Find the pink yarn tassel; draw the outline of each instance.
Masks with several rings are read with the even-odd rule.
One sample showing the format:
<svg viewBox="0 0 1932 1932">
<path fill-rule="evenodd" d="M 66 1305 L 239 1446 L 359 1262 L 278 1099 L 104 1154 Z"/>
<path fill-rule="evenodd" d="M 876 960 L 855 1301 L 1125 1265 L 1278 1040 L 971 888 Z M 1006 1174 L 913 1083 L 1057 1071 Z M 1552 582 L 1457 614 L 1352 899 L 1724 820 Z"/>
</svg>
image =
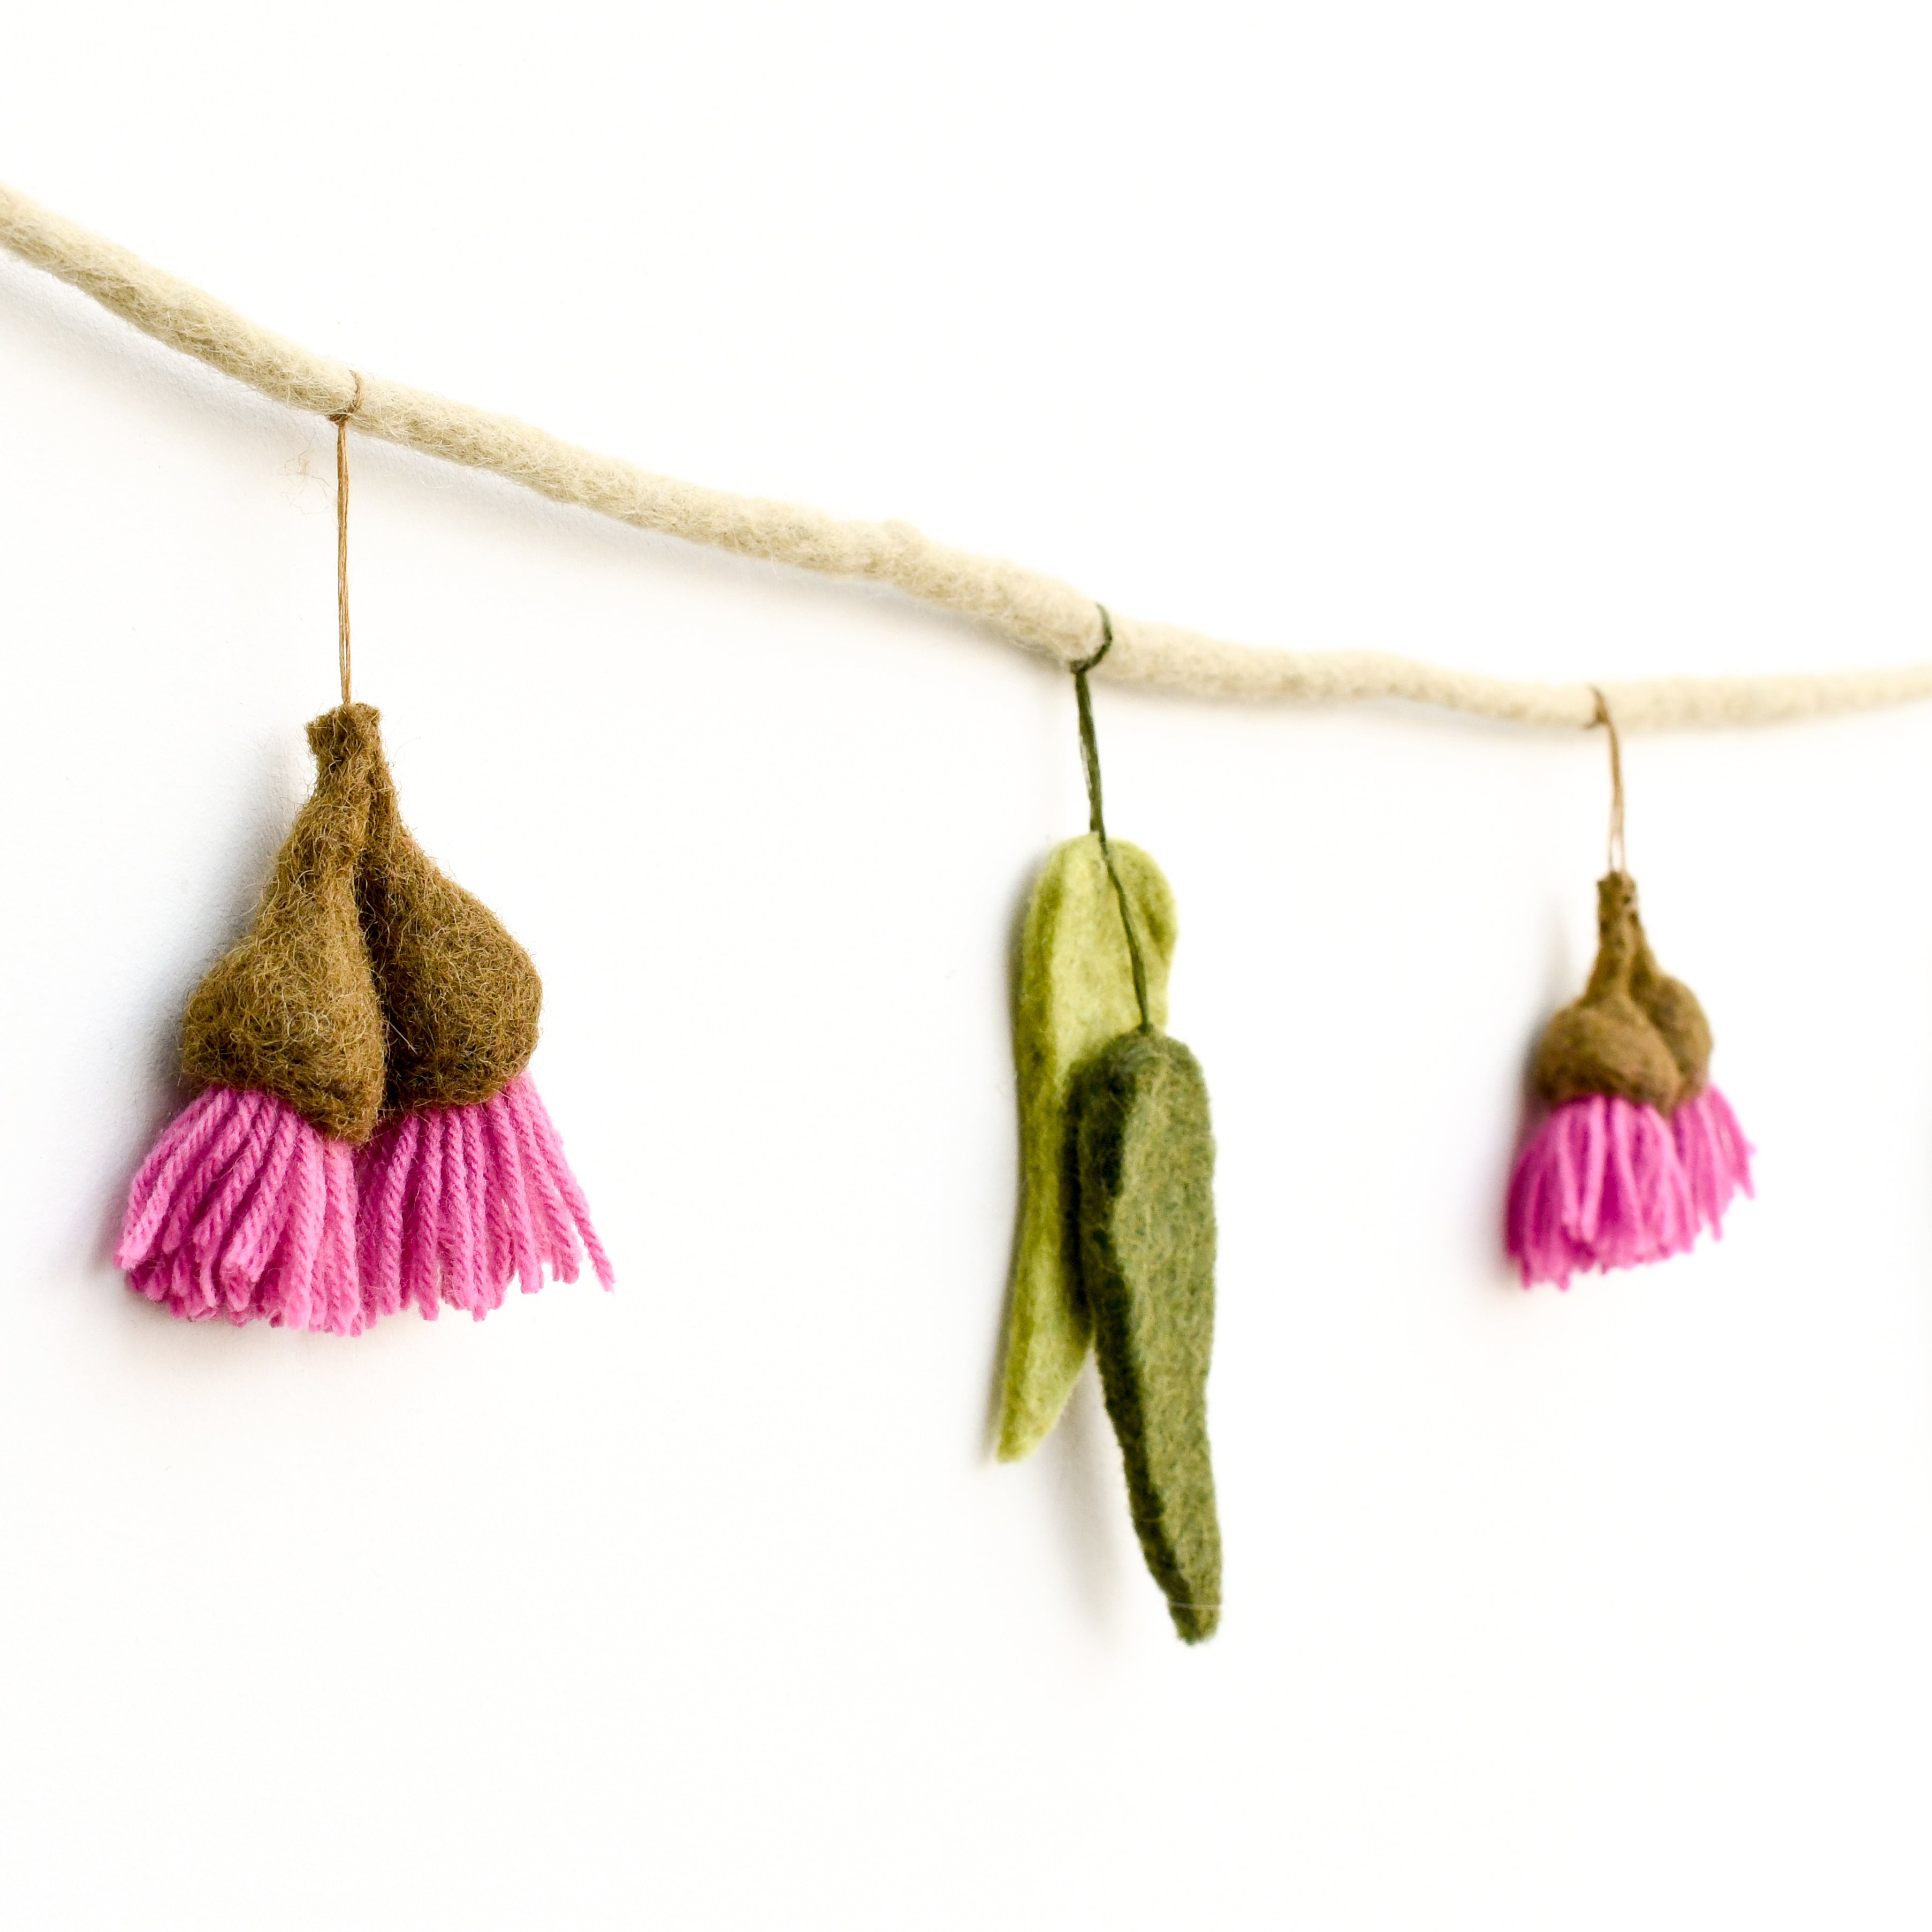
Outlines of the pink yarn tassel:
<svg viewBox="0 0 1932 1932">
<path fill-rule="evenodd" d="M 1552 1112 L 1523 1150 L 1510 1182 L 1507 1213 L 1507 1246 L 1519 1264 L 1525 1286 L 1546 1280 L 1566 1288 L 1574 1272 L 1628 1268 L 1688 1250 L 1698 1229 L 1698 1208 L 1670 1125 L 1654 1108 L 1612 1096 L 1589 1095 L 1569 1102 Z"/>
<path fill-rule="evenodd" d="M 488 1102 L 460 1108 L 418 1109 L 386 1124 L 353 1158 L 362 1204 L 357 1232 L 362 1275 L 374 1312 L 388 1312 L 411 1304 L 432 1319 L 445 1303 L 480 1318 L 500 1306 L 513 1277 L 530 1294 L 542 1286 L 545 1266 L 556 1280 L 575 1281 L 584 1253 L 604 1288 L 614 1285 L 610 1264 L 591 1225 L 587 1204 L 564 1159 L 560 1142 L 528 1075 L 520 1075 Z"/>
<path fill-rule="evenodd" d="M 1706 1085 L 1696 1096 L 1680 1104 L 1672 1117 L 1671 1126 L 1679 1160 L 1686 1176 L 1696 1220 L 1716 1238 L 1721 1238 L 1721 1217 L 1739 1188 L 1748 1196 L 1754 1193 L 1750 1166 L 1752 1150 L 1724 1096 L 1713 1086 Z"/>
<path fill-rule="evenodd" d="M 270 1095 L 216 1087 L 205 1090 L 166 1127 L 133 1181 L 116 1259 L 136 1290 L 183 1319 L 269 1323 L 352 1336 L 365 1325 L 355 1246 L 355 1172 L 350 1148 L 319 1132 L 285 1102 Z"/>
</svg>

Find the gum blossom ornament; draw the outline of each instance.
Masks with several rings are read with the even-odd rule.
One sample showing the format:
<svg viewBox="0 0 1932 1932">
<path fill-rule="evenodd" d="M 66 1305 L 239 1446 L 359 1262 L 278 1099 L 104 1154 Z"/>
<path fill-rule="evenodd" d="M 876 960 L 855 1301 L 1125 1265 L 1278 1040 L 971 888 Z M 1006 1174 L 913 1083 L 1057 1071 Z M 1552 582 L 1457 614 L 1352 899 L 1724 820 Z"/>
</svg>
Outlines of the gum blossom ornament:
<svg viewBox="0 0 1932 1932">
<path fill-rule="evenodd" d="M 1509 1188 L 1505 1243 L 1526 1286 L 1546 1281 L 1565 1288 L 1575 1272 L 1630 1268 L 1688 1251 L 1700 1232 L 1720 1235 L 1722 1217 L 1736 1192 L 1751 1192 L 1750 1149 L 1725 1097 L 1709 1080 L 1712 1031 L 1690 989 L 1659 969 L 1638 916 L 1636 885 L 1623 867 L 1622 764 L 1613 725 L 1600 697 L 1598 720 L 1610 729 L 1612 764 L 1612 871 L 1598 883 L 1599 950 L 1586 992 L 1549 1022 L 1533 1060 L 1532 1085 L 1546 1112 L 1519 1156 Z"/>
<path fill-rule="evenodd" d="M 309 726 L 318 782 L 282 850 L 253 929 L 206 976 L 183 1022 L 183 1071 L 202 1090 L 162 1135 L 133 1183 L 116 1259 L 136 1289 L 178 1316 L 357 1334 L 377 1317 L 411 1304 L 431 1317 L 446 1304 L 480 1316 L 500 1305 L 512 1278 L 533 1292 L 544 1278 L 576 1279 L 580 1245 L 607 1287 L 612 1273 L 556 1135 L 525 1070 L 536 1041 L 542 987 L 526 955 L 484 907 L 437 871 L 401 825 L 373 708 L 348 704 Z"/>
<path fill-rule="evenodd" d="M 200 1091 L 163 1133 L 133 1181 L 116 1259 L 136 1290 L 178 1317 L 358 1334 L 375 1318 L 412 1304 L 429 1317 L 447 1304 L 481 1316 L 500 1305 L 512 1278 L 533 1292 L 544 1278 L 576 1279 L 580 1247 L 607 1288 L 613 1275 L 553 1126 L 526 1072 L 536 1040 L 542 986 L 528 956 L 488 910 L 436 868 L 402 824 L 374 709 L 351 702 L 347 582 L 347 424 L 364 392 L 358 375 L 356 402 L 336 422 L 340 704 L 308 728 L 318 778 L 281 850 L 252 929 L 202 980 L 183 1019 L 182 1070 Z"/>
</svg>

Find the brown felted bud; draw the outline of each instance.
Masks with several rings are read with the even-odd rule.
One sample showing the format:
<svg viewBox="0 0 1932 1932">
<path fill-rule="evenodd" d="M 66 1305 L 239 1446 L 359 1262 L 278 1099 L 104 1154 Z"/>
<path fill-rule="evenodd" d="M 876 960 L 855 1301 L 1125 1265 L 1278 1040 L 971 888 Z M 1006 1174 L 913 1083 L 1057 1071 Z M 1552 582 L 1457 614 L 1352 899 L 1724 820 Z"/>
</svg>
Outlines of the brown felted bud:
<svg viewBox="0 0 1932 1932">
<path fill-rule="evenodd" d="M 1631 918 L 1636 933 L 1637 951 L 1629 983 L 1631 997 L 1666 1043 L 1678 1068 L 1681 1082 L 1678 1102 L 1691 1097 L 1706 1087 L 1712 1046 L 1712 1031 L 1700 1004 L 1688 986 L 1660 972 L 1634 907 Z"/>
<path fill-rule="evenodd" d="M 1548 1024 L 1534 1058 L 1532 1078 L 1540 1096 L 1552 1107 L 1588 1094 L 1613 1095 L 1669 1114 L 1684 1090 L 1684 1078 L 1670 1043 L 1633 994 L 1633 982 L 1645 944 L 1635 913 L 1635 886 L 1627 874 L 1613 872 L 1599 882 L 1600 947 L 1588 987 L 1580 998 L 1559 1011 Z M 1675 985 L 1654 972 L 1648 990 Z"/>
<path fill-rule="evenodd" d="M 368 832 L 357 878 L 363 934 L 379 999 L 388 1022 L 386 1115 L 423 1106 L 454 1107 L 488 1101 L 525 1068 L 536 1046 L 542 986 L 529 956 L 482 903 L 440 872 L 402 824 L 392 778 L 378 742 L 375 745 Z"/>
<path fill-rule="evenodd" d="M 183 1068 L 194 1082 L 277 1095 L 322 1132 L 354 1143 L 366 1139 L 376 1125 L 384 1090 L 384 1024 L 363 940 L 354 880 L 368 827 L 376 747 L 374 712 L 353 706 L 328 713 L 308 726 L 308 740 L 319 766 L 316 786 L 278 856 L 274 872 L 250 932 L 208 972 L 190 1000 L 183 1022 Z"/>
</svg>

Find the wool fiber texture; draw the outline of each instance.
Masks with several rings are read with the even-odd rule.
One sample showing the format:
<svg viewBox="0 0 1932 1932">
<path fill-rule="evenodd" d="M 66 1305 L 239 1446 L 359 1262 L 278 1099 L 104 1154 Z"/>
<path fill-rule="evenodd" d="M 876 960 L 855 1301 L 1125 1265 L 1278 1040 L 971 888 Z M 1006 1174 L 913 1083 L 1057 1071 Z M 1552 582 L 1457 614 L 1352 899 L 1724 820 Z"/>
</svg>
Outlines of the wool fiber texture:
<svg viewBox="0 0 1932 1932">
<path fill-rule="evenodd" d="M 526 1067 L 537 1043 L 542 984 L 529 956 L 479 900 L 443 874 L 403 825 L 392 774 L 376 742 L 371 775 L 368 834 L 356 880 L 363 935 L 377 998 L 388 1025 L 384 1114 L 390 1118 L 416 1107 L 453 1108 L 490 1101 Z M 373 742 L 378 714 L 366 710 Z"/>
<path fill-rule="evenodd" d="M 1206 1393 L 1214 1330 L 1216 1226 L 1213 1197 L 1214 1148 L 1205 1081 L 1195 1057 L 1182 1043 L 1148 1029 L 1119 1037 L 1080 1070 L 1072 1102 L 1078 1167 L 1077 1217 L 1082 1268 L 1107 1408 L 1121 1448 L 1136 1528 L 1150 1570 L 1166 1593 L 1177 1633 L 1190 1645 L 1212 1636 L 1220 1621 L 1222 1552 L 1207 1425 Z"/>
<path fill-rule="evenodd" d="M 367 1313 L 358 1280 L 355 1240 L 356 1186 L 352 1149 L 317 1130 L 290 1106 L 270 1094 L 215 1086 L 204 1090 L 167 1126 L 134 1180 L 116 1259 L 136 1290 L 181 1319 L 272 1324 L 353 1336 L 364 1328 Z"/>
<path fill-rule="evenodd" d="M 1752 1150 L 1724 1094 L 1714 1084 L 1706 1084 L 1700 1091 L 1679 1104 L 1670 1122 L 1678 1160 L 1690 1192 L 1693 1212 L 1700 1227 L 1720 1238 L 1722 1216 L 1735 1194 L 1741 1190 L 1748 1196 L 1754 1192 L 1750 1166 Z"/>
<path fill-rule="evenodd" d="M 1586 992 L 1550 1021 L 1534 1058 L 1532 1079 L 1540 1096 L 1552 1108 L 1588 1094 L 1614 1095 L 1667 1115 L 1706 1075 L 1711 1047 L 1710 1029 L 1690 989 L 1658 970 L 1636 914 L 1635 885 L 1627 874 L 1613 872 L 1598 883 L 1600 947 Z"/>
<path fill-rule="evenodd" d="M 410 1305 L 430 1319 L 446 1304 L 481 1318 L 500 1306 L 511 1280 L 520 1277 L 524 1293 L 535 1293 L 543 1284 L 544 1268 L 562 1282 L 578 1278 L 580 1244 L 604 1287 L 614 1285 L 612 1268 L 592 1225 L 586 1202 L 565 1159 L 560 1138 L 529 1076 L 520 1074 L 488 1101 L 460 1106 L 417 1108 L 387 1121 L 354 1156 L 359 1208 L 356 1241 L 362 1281 L 373 1315 L 391 1314 Z"/>
<path fill-rule="evenodd" d="M 1080 1372 L 1092 1330 L 1080 1288 L 1077 1237 L 1072 1220 L 1067 1096 L 1075 1069 L 1107 1042 L 1140 1023 L 1120 908 L 1096 836 L 1091 834 L 1062 844 L 1050 855 L 1036 884 L 1023 925 L 1016 1028 L 1016 1058 L 1020 1113 L 1022 1202 L 1008 1312 L 998 1442 L 1000 1460 L 1016 1460 L 1031 1453 L 1052 1430 Z M 1172 891 L 1153 861 L 1136 846 L 1114 840 L 1111 845 L 1142 945 L 1150 1014 L 1156 1024 L 1166 1021 L 1169 970 L 1177 931 Z"/>
<path fill-rule="evenodd" d="M 418 1106 L 456 1106 L 490 1100 L 525 1068 L 536 1044 L 542 984 L 526 954 L 485 907 L 436 868 L 403 825 L 374 707 L 351 704 L 323 715 L 308 728 L 319 769 L 316 787 L 291 830 L 251 931 L 207 976 L 190 1001 L 183 1027 L 184 1069 L 196 1083 L 274 1094 L 331 1137 L 356 1144 L 368 1140 L 379 1120 Z"/>
<path fill-rule="evenodd" d="M 1713 1041 L 1709 1024 L 1700 1003 L 1687 985 L 1664 974 L 1657 964 L 1634 902 L 1629 915 L 1636 944 L 1630 984 L 1630 997 L 1664 1042 L 1677 1068 L 1680 1082 L 1676 1106 L 1682 1106 L 1706 1089 Z"/>
<path fill-rule="evenodd" d="M 386 1026 L 369 964 L 356 896 L 356 874 L 367 839 L 379 750 L 374 711 L 355 705 L 328 712 L 309 725 L 308 737 L 318 766 L 316 784 L 282 848 L 251 931 L 208 973 L 188 1004 L 182 1030 L 183 1070 L 196 1084 L 274 1094 L 322 1133 L 348 1143 L 362 1142 L 372 1132 L 383 1105 Z"/>
<path fill-rule="evenodd" d="M 1698 1230 L 1696 1204 L 1678 1156 L 1670 1123 L 1652 1106 L 1634 1102 L 1620 1095 L 1592 1093 L 1564 1102 L 1543 1121 L 1519 1158 L 1512 1176 L 1506 1212 L 1506 1244 L 1527 1288 L 1541 1280 L 1566 1288 L 1575 1273 L 1626 1268 L 1659 1262 L 1690 1250 Z"/>
</svg>

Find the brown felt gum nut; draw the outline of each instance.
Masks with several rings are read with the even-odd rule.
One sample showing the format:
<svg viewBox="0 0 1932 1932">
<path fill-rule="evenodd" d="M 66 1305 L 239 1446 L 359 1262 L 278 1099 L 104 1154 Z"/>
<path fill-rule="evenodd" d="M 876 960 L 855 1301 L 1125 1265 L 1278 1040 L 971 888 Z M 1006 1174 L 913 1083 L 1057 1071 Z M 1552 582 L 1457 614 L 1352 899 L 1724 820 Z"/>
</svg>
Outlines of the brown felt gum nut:
<svg viewBox="0 0 1932 1932">
<path fill-rule="evenodd" d="M 402 824 L 393 781 L 374 732 L 376 714 L 370 711 L 373 758 L 369 824 L 356 882 L 364 942 L 388 1030 L 385 1115 L 422 1106 L 458 1106 L 489 1100 L 526 1066 L 536 1046 L 542 987 L 530 958 L 487 908 L 439 871 Z"/>
<path fill-rule="evenodd" d="M 1630 981 L 1631 997 L 1663 1039 L 1678 1068 L 1680 1078 L 1679 1103 L 1700 1092 L 1707 1083 L 1712 1039 L 1708 1021 L 1698 1000 L 1686 985 L 1660 972 L 1634 908 L 1632 916 L 1638 949 Z"/>
<path fill-rule="evenodd" d="M 1540 1096 L 1552 1107 L 1591 1094 L 1616 1096 L 1670 1113 L 1683 1091 L 1683 1077 L 1670 1046 L 1633 994 L 1640 957 L 1646 952 L 1635 910 L 1635 886 L 1628 874 L 1616 872 L 1599 881 L 1599 950 L 1586 992 L 1550 1020 L 1534 1057 L 1532 1078 Z"/>
<path fill-rule="evenodd" d="M 250 932 L 208 972 L 190 1000 L 183 1022 L 184 1071 L 196 1083 L 267 1092 L 280 1097 L 321 1132 L 355 1143 L 367 1138 L 376 1124 L 384 1091 L 384 1024 L 363 940 L 354 884 L 370 819 L 373 774 L 378 755 L 374 712 L 358 706 L 328 713 L 308 728 L 318 769 L 316 786 L 284 844 Z"/>
</svg>

